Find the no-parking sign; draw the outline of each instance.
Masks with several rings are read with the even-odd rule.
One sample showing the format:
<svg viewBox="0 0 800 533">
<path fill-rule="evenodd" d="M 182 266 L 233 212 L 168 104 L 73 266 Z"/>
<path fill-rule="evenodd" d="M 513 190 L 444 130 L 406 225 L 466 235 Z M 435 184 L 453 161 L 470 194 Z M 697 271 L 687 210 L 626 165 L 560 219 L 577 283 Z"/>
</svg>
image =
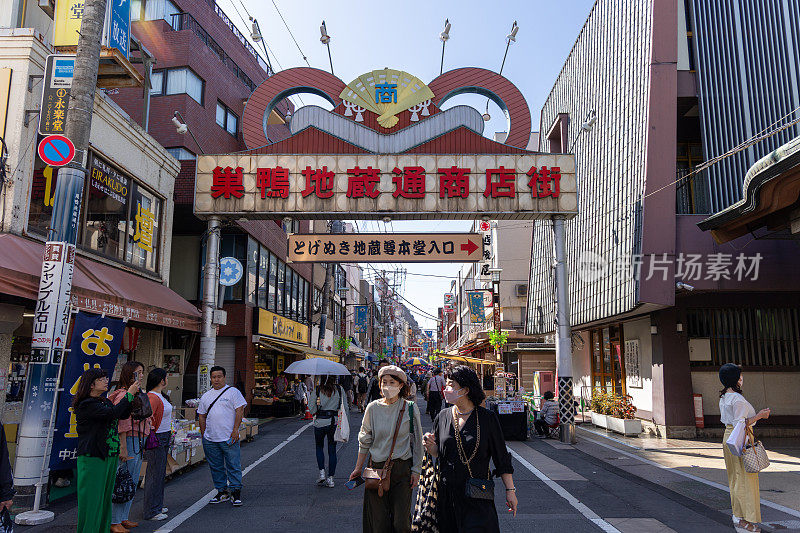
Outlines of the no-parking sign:
<svg viewBox="0 0 800 533">
<path fill-rule="evenodd" d="M 39 143 L 38 150 L 38 154 L 41 160 L 51 167 L 58 167 L 63 166 L 71 162 L 75 155 L 75 148 L 73 143 L 65 136 L 56 134 L 47 136 Z"/>
</svg>

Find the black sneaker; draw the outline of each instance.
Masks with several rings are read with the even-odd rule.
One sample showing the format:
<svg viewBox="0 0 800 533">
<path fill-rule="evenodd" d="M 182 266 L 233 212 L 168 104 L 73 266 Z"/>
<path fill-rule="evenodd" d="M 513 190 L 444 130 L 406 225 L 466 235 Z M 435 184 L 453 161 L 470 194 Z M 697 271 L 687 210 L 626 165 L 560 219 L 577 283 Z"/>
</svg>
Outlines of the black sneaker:
<svg viewBox="0 0 800 533">
<path fill-rule="evenodd" d="M 230 500 L 230 495 L 226 492 L 228 491 L 219 491 L 209 502 L 209 504 L 216 504 Z"/>
<path fill-rule="evenodd" d="M 233 490 L 230 499 L 234 507 L 235 506 L 241 506 L 242 502 L 240 494 L 241 490 Z"/>
</svg>

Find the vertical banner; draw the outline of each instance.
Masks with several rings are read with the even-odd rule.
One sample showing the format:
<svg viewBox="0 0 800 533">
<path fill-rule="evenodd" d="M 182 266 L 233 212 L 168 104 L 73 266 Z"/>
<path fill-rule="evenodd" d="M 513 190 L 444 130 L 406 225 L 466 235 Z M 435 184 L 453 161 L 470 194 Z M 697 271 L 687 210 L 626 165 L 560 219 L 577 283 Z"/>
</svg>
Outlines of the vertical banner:
<svg viewBox="0 0 800 533">
<path fill-rule="evenodd" d="M 80 378 L 84 371 L 92 367 L 104 369 L 111 376 L 116 365 L 122 342 L 125 325 L 125 320 L 80 312 L 75 317 L 69 353 L 65 359 L 63 370 L 63 390 L 59 397 L 50 462 L 50 469 L 68 469 L 74 467 L 77 444 L 77 420 L 72 408 L 72 401 L 78 389 Z"/>
<path fill-rule="evenodd" d="M 77 46 L 84 8 L 84 0 L 57 0 L 55 9 L 54 26 L 53 46 L 57 47 L 62 46 Z"/>
<path fill-rule="evenodd" d="M 367 315 L 368 307 L 365 305 L 359 305 L 355 307 L 355 316 L 354 333 L 361 333 L 366 331 Z"/>
<path fill-rule="evenodd" d="M 484 291 L 480 290 L 474 291 L 467 291 L 470 320 L 470 324 L 485 324 Z"/>
<path fill-rule="evenodd" d="M 451 312 L 455 310 L 455 293 L 444 293 L 444 303 L 443 307 L 445 312 Z"/>
<path fill-rule="evenodd" d="M 109 0 L 107 7 L 107 19 L 105 27 L 107 32 L 106 43 L 109 48 L 115 48 L 120 51 L 126 59 L 129 57 L 130 29 L 131 2 L 126 0 Z"/>
<path fill-rule="evenodd" d="M 210 377 L 210 365 L 206 364 L 198 364 L 197 385 L 197 397 L 200 397 L 211 388 Z"/>
</svg>

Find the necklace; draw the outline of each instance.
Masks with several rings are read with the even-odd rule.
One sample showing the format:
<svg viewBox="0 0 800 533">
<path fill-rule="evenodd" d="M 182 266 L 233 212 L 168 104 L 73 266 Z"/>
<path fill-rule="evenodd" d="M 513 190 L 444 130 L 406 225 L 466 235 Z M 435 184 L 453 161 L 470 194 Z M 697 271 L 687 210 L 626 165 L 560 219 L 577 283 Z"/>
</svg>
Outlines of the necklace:
<svg viewBox="0 0 800 533">
<path fill-rule="evenodd" d="M 464 416 L 469 415 L 473 410 L 474 412 L 474 407 L 468 411 L 464 412 L 461 412 L 456 405 L 455 407 L 454 405 L 457 415 L 460 416 Z"/>
</svg>

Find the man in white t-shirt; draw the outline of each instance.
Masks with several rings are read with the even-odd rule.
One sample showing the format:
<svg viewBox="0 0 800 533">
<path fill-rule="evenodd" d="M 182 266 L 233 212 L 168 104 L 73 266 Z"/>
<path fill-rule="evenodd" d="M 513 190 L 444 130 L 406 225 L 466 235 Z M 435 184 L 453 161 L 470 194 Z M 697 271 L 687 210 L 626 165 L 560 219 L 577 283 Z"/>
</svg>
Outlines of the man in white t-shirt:
<svg viewBox="0 0 800 533">
<path fill-rule="evenodd" d="M 239 438 L 239 428 L 247 402 L 238 389 L 225 385 L 226 371 L 222 366 L 213 366 L 210 371 L 211 384 L 213 388 L 205 393 L 200 400 L 197 410 L 205 455 L 210 467 L 213 483 L 218 492 L 208 503 L 215 504 L 230 500 L 234 506 L 242 505 L 241 497 L 242 479 L 241 457 Z"/>
</svg>

